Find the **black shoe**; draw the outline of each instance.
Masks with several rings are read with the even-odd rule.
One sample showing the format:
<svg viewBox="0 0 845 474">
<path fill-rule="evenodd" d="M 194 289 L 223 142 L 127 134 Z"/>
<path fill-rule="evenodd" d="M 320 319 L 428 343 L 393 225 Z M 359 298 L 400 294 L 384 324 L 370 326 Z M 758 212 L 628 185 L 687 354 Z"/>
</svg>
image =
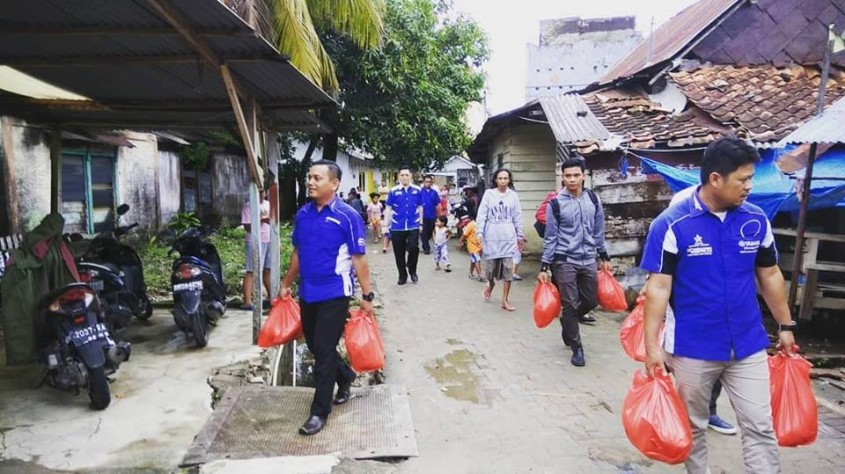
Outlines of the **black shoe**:
<svg viewBox="0 0 845 474">
<path fill-rule="evenodd" d="M 338 390 L 333 402 L 334 405 L 341 405 L 346 403 L 350 400 L 352 396 L 351 391 L 351 381 L 339 386 Z"/>
<path fill-rule="evenodd" d="M 573 349 L 573 354 L 571 359 L 571 363 L 575 366 L 581 367 L 585 366 L 585 359 L 584 354 L 583 347 L 580 346 Z"/>
<path fill-rule="evenodd" d="M 397 284 L 401 286 L 401 285 L 405 285 L 407 282 L 407 278 L 399 278 Z"/>
<path fill-rule="evenodd" d="M 430 255 L 431 251 L 430 253 L 430 250 L 423 250 L 423 253 L 426 255 Z"/>
<path fill-rule="evenodd" d="M 588 314 L 583 316 L 579 317 L 579 322 L 582 323 L 588 324 L 592 324 L 596 322 L 596 319 L 592 316 Z"/>
<path fill-rule="evenodd" d="M 412 274 L 410 275 L 411 281 L 415 284 L 417 284 L 419 280 L 418 275 L 416 274 Z"/>
<path fill-rule="evenodd" d="M 324 428 L 326 420 L 316 415 L 312 415 L 299 429 L 299 434 L 304 435 L 313 435 L 319 432 Z"/>
</svg>

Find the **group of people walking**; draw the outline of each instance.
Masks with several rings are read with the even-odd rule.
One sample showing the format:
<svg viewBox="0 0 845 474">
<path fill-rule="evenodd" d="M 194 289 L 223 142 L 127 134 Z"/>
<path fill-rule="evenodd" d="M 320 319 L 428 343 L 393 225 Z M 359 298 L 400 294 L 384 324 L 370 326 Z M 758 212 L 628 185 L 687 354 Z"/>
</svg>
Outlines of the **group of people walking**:
<svg viewBox="0 0 845 474">
<path fill-rule="evenodd" d="M 690 473 L 708 472 L 705 430 L 711 425 L 717 384 L 723 386 L 731 399 L 742 432 L 744 464 L 746 472 L 779 472 L 779 455 L 772 423 L 766 354 L 769 343 L 756 297 L 758 288 L 777 322 L 780 348 L 793 353 L 795 324 L 786 303 L 784 279 L 780 271 L 770 222 L 759 208 L 747 202 L 758 154 L 755 149 L 741 140 L 728 137 L 708 145 L 701 166 L 701 184 L 674 201 L 650 226 L 641 266 L 650 273 L 645 289 L 646 370 L 651 374 L 656 368 L 672 372 L 689 414 L 695 446 L 685 466 Z M 300 296 L 305 337 L 316 360 L 317 385 L 309 419 L 300 430 L 305 435 L 321 430 L 331 409 L 334 384 L 339 387 L 334 404 L 347 402 L 354 374 L 336 352 L 353 291 L 353 272 L 362 288 L 362 309 L 372 314 L 372 292 L 365 255 L 366 231 L 357 211 L 335 197 L 341 173 L 334 162 L 316 162 L 309 173 L 308 191 L 313 200 L 297 213 L 293 236 L 294 250 L 289 269 L 282 283 L 281 296 L 288 295 L 295 277 L 301 276 Z M 541 207 L 543 243 L 539 281 L 553 281 L 559 290 L 563 310 L 560 318 L 562 342 L 572 350 L 570 361 L 576 367 L 586 366 L 586 358 L 579 324 L 595 321 L 589 314 L 597 305 L 597 269 L 610 269 L 610 258 L 605 240 L 605 211 L 596 193 L 584 187 L 586 168 L 584 159 L 572 158 L 561 164 L 561 190 L 550 195 Z M 501 309 L 514 311 L 509 299 L 515 256 L 522 253 L 526 240 L 521 207 L 511 171 L 502 168 L 491 175 L 495 187 L 486 190 L 478 205 L 476 218 L 462 217 L 462 239 L 470 255 L 470 276 L 482 274 L 479 260 L 483 260 L 484 299 L 490 299 L 498 281 L 502 287 Z M 431 252 L 429 238 L 433 238 L 436 267 L 450 269 L 446 244 L 451 233 L 436 209 L 442 199 L 427 176 L 420 187 L 413 184 L 411 168 L 399 169 L 399 184 L 388 191 L 382 215 L 391 236 L 399 285 L 419 282 L 418 260 L 421 241 L 424 253 Z M 659 326 L 665 325 L 664 336 L 659 338 Z"/>
</svg>

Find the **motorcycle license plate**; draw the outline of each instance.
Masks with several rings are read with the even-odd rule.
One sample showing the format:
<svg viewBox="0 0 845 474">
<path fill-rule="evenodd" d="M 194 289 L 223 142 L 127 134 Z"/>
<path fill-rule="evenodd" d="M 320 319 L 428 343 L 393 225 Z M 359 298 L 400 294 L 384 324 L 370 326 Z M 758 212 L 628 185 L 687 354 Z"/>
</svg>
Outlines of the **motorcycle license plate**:
<svg viewBox="0 0 845 474">
<path fill-rule="evenodd" d="M 200 280 L 196 281 L 189 282 L 181 283 L 173 285 L 173 291 L 175 292 L 194 291 L 203 289 L 203 282 Z"/>
<path fill-rule="evenodd" d="M 66 342 L 70 343 L 77 347 L 99 340 L 104 340 L 109 338 L 108 330 L 104 324 L 100 323 L 94 326 L 90 326 L 85 328 L 77 329 L 71 331 L 66 338 Z"/>
<path fill-rule="evenodd" d="M 89 284 L 94 291 L 98 293 L 103 291 L 104 285 L 103 281 L 101 280 L 93 280 L 89 282 Z"/>
</svg>

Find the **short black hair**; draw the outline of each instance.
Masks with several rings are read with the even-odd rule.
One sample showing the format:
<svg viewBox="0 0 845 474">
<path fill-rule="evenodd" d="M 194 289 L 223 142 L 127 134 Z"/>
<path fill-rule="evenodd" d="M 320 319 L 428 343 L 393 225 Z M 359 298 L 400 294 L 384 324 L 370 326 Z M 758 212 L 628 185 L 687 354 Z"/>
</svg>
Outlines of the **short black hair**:
<svg viewBox="0 0 845 474">
<path fill-rule="evenodd" d="M 495 171 L 492 175 L 492 179 L 494 184 L 496 183 L 498 175 L 503 172 L 507 173 L 509 181 L 508 186 L 509 188 L 514 189 L 513 177 L 512 173 L 509 169 L 505 168 L 499 168 L 499 169 Z"/>
<path fill-rule="evenodd" d="M 565 169 L 575 167 L 579 167 L 583 173 L 586 171 L 585 159 L 580 155 L 576 155 L 566 159 L 561 165 L 561 171 Z"/>
<path fill-rule="evenodd" d="M 424 175 L 423 179 L 430 179 L 434 180 L 434 175 L 430 174 L 425 174 L 427 175 Z"/>
<path fill-rule="evenodd" d="M 739 167 L 750 164 L 755 164 L 761 160 L 758 150 L 743 140 L 733 136 L 728 136 L 719 139 L 709 144 L 705 150 L 702 160 L 700 172 L 700 178 L 701 184 L 706 184 L 709 180 L 709 176 L 715 172 L 725 177 L 736 171 Z"/>
<path fill-rule="evenodd" d="M 380 194 L 376 192 L 371 192 L 369 195 L 371 198 L 380 197 Z"/>
<path fill-rule="evenodd" d="M 402 170 L 407 170 L 412 174 L 413 174 L 413 170 L 410 165 L 405 164 L 401 164 L 398 169 L 397 171 L 400 172 L 404 171 Z"/>
<path fill-rule="evenodd" d="M 441 216 L 443 215 L 439 216 L 438 216 L 437 220 L 443 223 L 443 224 L 447 224 L 448 223 L 448 219 L 447 216 Z"/>
<path fill-rule="evenodd" d="M 328 160 L 319 160 L 312 163 L 311 166 L 325 166 L 328 168 L 328 172 L 330 179 L 336 179 L 340 180 L 342 177 L 342 171 L 336 162 Z"/>
</svg>

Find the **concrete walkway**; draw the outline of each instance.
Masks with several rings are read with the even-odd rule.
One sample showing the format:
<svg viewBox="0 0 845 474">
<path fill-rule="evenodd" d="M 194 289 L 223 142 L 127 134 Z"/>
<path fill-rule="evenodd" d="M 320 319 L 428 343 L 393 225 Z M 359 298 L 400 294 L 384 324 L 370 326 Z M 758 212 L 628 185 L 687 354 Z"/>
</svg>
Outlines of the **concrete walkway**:
<svg viewBox="0 0 845 474">
<path fill-rule="evenodd" d="M 621 423 L 621 405 L 635 370 L 642 366 L 626 358 L 618 342 L 619 324 L 625 315 L 597 312 L 598 324 L 581 327 L 588 365 L 576 368 L 569 363 L 571 352 L 562 345 L 559 323 L 539 331 L 533 324 L 530 301 L 537 269 L 527 266 L 519 272 L 527 279 L 513 284 L 511 301 L 518 309 L 513 314 L 500 309 L 500 290 L 497 286 L 490 302 L 482 301 L 483 284 L 467 279 L 468 258 L 452 247 L 453 273 L 436 272 L 429 256 L 421 255 L 418 285 L 397 286 L 392 253 L 384 255 L 372 246 L 370 256 L 380 294 L 385 306 L 381 323 L 387 354 L 387 383 L 399 383 L 407 386 L 421 455 L 399 465 L 401 472 L 500 473 L 529 472 L 679 472 L 683 469 L 653 462 L 639 454 L 626 438 Z M 813 446 L 781 450 L 783 472 L 840 472 L 845 463 L 845 443 L 821 436 Z M 708 437 L 712 472 L 742 472 L 740 438 L 711 433 Z M 733 422 L 735 418 L 725 395 L 720 401 L 720 415 Z"/>
</svg>

